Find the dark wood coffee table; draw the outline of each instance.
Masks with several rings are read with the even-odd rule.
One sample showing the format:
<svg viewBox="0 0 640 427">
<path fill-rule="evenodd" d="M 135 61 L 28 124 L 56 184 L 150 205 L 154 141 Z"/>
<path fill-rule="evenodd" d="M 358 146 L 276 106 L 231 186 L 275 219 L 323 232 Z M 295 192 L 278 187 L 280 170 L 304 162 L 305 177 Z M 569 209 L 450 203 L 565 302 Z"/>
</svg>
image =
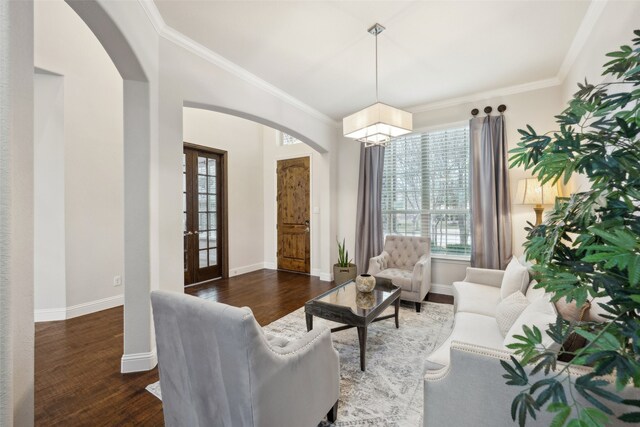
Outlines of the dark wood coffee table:
<svg viewBox="0 0 640 427">
<path fill-rule="evenodd" d="M 330 332 L 334 332 L 357 327 L 360 347 L 360 363 L 362 372 L 366 370 L 366 351 L 367 329 L 370 323 L 394 317 L 397 329 L 399 326 L 400 288 L 387 279 L 376 278 L 376 288 L 370 293 L 364 294 L 357 291 L 355 281 L 350 281 L 328 291 L 309 301 L 305 305 L 306 322 L 308 332 L 313 328 L 313 316 L 344 324 L 345 326 L 333 328 Z M 395 314 L 379 316 L 388 307 L 395 302 Z"/>
</svg>

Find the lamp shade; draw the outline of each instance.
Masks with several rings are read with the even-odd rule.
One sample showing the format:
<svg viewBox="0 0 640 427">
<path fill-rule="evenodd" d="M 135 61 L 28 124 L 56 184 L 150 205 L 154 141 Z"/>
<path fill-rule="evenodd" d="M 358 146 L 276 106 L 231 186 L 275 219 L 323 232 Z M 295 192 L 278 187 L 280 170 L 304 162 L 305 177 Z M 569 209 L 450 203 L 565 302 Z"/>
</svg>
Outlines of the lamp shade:
<svg viewBox="0 0 640 427">
<path fill-rule="evenodd" d="M 378 102 L 343 119 L 343 133 L 345 137 L 351 138 L 363 142 L 368 145 L 375 145 L 387 143 L 390 139 L 412 132 L 412 123 L 412 114 L 385 104 Z"/>
<path fill-rule="evenodd" d="M 557 185 L 548 182 L 543 185 L 535 178 L 528 178 L 526 179 L 521 179 L 518 184 L 515 201 L 516 204 L 531 205 L 538 205 L 553 204 L 558 194 Z"/>
</svg>

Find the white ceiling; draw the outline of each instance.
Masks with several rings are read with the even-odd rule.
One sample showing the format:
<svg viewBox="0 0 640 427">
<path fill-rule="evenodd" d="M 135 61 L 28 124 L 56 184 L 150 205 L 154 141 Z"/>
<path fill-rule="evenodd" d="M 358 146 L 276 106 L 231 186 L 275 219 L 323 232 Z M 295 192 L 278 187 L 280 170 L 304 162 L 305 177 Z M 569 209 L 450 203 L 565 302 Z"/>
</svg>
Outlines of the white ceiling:
<svg viewBox="0 0 640 427">
<path fill-rule="evenodd" d="M 374 38 L 365 30 L 377 21 L 387 28 L 378 38 L 380 101 L 405 108 L 552 78 L 557 75 L 590 4 L 588 0 L 517 1 L 202 1 L 154 0 L 167 25 L 333 119 L 338 119 L 375 102 Z"/>
</svg>

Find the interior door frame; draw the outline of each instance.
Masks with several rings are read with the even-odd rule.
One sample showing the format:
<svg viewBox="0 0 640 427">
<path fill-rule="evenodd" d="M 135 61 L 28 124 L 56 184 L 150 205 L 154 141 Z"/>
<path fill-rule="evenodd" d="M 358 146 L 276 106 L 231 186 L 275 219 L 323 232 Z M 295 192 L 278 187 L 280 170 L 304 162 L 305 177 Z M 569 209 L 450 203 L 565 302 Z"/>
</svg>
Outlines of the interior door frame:
<svg viewBox="0 0 640 427">
<path fill-rule="evenodd" d="M 274 256 L 273 270 L 278 270 L 278 232 L 277 228 L 278 218 L 278 202 L 277 198 L 278 190 L 278 174 L 277 169 L 278 165 L 278 161 L 308 157 L 309 159 L 309 202 L 310 224 L 311 231 L 309 244 L 310 258 L 310 271 L 309 275 L 314 276 L 319 276 L 319 272 L 313 269 L 314 261 L 314 230 L 317 225 L 315 219 L 313 209 L 313 153 L 309 151 L 297 154 L 291 154 L 276 156 L 273 165 L 274 177 L 275 177 L 273 186 L 275 202 L 274 205 L 274 217 L 273 232 L 274 246 L 273 250 Z M 302 275 L 307 273 L 298 273 Z"/>
<path fill-rule="evenodd" d="M 228 211 L 228 151 L 218 149 L 191 143 L 183 141 L 183 149 L 186 148 L 212 153 L 220 156 L 220 166 L 222 170 L 221 181 L 220 186 L 223 192 L 220 202 L 220 218 L 222 226 L 222 231 L 221 235 L 222 241 L 221 250 L 222 254 L 221 273 L 221 278 L 225 279 L 229 277 L 229 243 L 228 236 L 229 232 Z M 195 283 L 186 286 L 196 285 Z"/>
</svg>

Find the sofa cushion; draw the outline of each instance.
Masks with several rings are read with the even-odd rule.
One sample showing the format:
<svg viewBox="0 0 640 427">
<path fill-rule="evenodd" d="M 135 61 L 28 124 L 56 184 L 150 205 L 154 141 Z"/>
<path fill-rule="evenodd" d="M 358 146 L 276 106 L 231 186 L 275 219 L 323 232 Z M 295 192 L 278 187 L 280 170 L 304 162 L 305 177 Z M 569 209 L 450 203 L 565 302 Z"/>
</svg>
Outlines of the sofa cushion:
<svg viewBox="0 0 640 427">
<path fill-rule="evenodd" d="M 523 327 L 525 325 L 532 329 L 535 325 L 542 333 L 542 344 L 547 348 L 554 350 L 558 350 L 560 345 L 554 342 L 545 332 L 549 324 L 556 322 L 557 314 L 554 305 L 550 301 L 547 295 L 544 295 L 529 304 L 521 314 L 509 330 L 504 340 L 504 346 L 515 343 L 523 343 L 514 337 L 518 335 L 524 336 Z"/>
<path fill-rule="evenodd" d="M 390 279 L 394 285 L 399 286 L 402 290 L 411 291 L 412 289 L 412 276 L 413 272 L 409 270 L 402 269 L 396 268 L 389 268 L 380 272 L 375 275 L 376 277 Z"/>
<path fill-rule="evenodd" d="M 493 286 L 485 285 L 469 282 L 453 282 L 454 301 L 456 308 L 456 312 L 464 312 L 475 313 L 490 316 L 495 316 L 496 308 L 501 299 L 500 292 L 500 288 Z"/>
<path fill-rule="evenodd" d="M 504 339 L 498 328 L 494 317 L 474 313 L 458 312 L 455 316 L 455 326 L 447 340 L 435 351 L 427 357 L 426 369 L 437 369 L 448 365 L 450 360 L 450 347 L 452 341 L 458 341 L 487 347 L 500 349 L 504 350 L 503 341 Z"/>
<path fill-rule="evenodd" d="M 496 311 L 496 321 L 502 335 L 505 336 L 520 315 L 530 303 L 526 296 L 519 291 L 518 291 L 503 299 L 497 306 Z"/>
<path fill-rule="evenodd" d="M 535 280 L 532 280 L 529 284 L 528 286 L 525 294 L 530 303 L 545 295 L 545 289 L 541 288 L 537 288 L 536 290 L 535 286 L 539 283 Z"/>
<path fill-rule="evenodd" d="M 527 267 L 520 264 L 516 257 L 512 257 L 511 261 L 506 268 L 503 278 L 500 291 L 502 300 L 503 299 L 515 292 L 518 291 L 525 293 L 529 282 L 529 275 Z"/>
</svg>

